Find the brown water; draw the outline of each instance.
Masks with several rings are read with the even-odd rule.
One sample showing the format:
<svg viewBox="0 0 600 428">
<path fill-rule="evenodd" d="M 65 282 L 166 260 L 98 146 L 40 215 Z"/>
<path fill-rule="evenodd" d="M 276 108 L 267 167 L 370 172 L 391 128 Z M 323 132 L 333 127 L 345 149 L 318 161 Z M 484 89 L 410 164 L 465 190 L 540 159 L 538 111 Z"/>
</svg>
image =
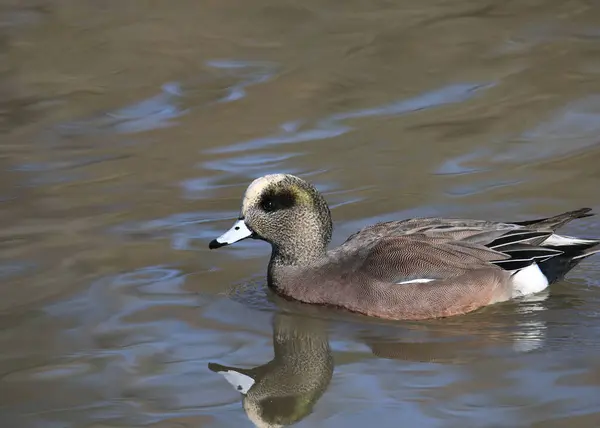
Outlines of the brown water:
<svg viewBox="0 0 600 428">
<path fill-rule="evenodd" d="M 493 1 L 276 0 L 232 1 L 1 0 L 0 7 L 0 424 L 1 428 L 236 427 L 298 422 L 298 426 L 339 427 L 595 427 L 600 424 L 600 257 L 589 258 L 547 293 L 525 301 L 496 305 L 467 316 L 417 323 L 386 323 L 281 301 L 264 289 L 268 246 L 253 241 L 210 252 L 207 243 L 230 226 L 238 211 L 242 193 L 251 179 L 274 170 L 296 173 L 316 183 L 332 205 L 336 244 L 359 227 L 376 221 L 432 214 L 510 220 L 542 216 L 585 206 L 600 209 L 600 11 L 598 2 L 545 0 Z M 244 397 L 217 372 L 219 365 L 251 369 L 256 383 Z M 600 223 L 594 217 L 568 225 L 564 233 L 600 237 Z"/>
</svg>

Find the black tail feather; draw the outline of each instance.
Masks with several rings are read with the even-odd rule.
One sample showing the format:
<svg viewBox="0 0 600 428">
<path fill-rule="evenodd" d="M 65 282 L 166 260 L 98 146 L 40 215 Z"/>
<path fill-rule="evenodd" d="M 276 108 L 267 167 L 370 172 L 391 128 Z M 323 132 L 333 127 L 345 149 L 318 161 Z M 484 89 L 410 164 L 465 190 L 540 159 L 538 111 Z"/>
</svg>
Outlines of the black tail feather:
<svg viewBox="0 0 600 428">
<path fill-rule="evenodd" d="M 581 244 L 571 246 L 553 247 L 548 248 L 559 249 L 564 253 L 539 263 L 539 267 L 542 272 L 547 278 L 550 284 L 563 279 L 567 273 L 578 265 L 581 261 L 590 256 L 599 252 L 600 252 L 600 249 L 596 249 L 600 241 L 595 243 Z"/>
<path fill-rule="evenodd" d="M 594 250 L 586 251 L 579 255 L 574 257 L 574 259 L 583 259 L 595 254 L 600 253 L 600 249 L 596 248 L 592 249 Z"/>
<path fill-rule="evenodd" d="M 514 271 L 522 269 L 536 262 L 550 284 L 563 279 L 568 272 L 575 267 L 584 259 L 596 253 L 600 253 L 600 240 L 589 239 L 580 241 L 566 239 L 564 245 L 549 245 L 544 243 L 553 233 L 558 228 L 575 219 L 590 217 L 594 215 L 589 207 L 567 212 L 551 217 L 512 223 L 524 227 L 524 229 L 516 229 L 505 234 L 488 244 L 489 247 L 510 256 L 509 259 L 492 262 L 505 270 Z"/>
<path fill-rule="evenodd" d="M 537 264 L 550 284 L 562 280 L 568 272 L 578 265 L 583 258 L 576 259 L 562 255 Z"/>
</svg>

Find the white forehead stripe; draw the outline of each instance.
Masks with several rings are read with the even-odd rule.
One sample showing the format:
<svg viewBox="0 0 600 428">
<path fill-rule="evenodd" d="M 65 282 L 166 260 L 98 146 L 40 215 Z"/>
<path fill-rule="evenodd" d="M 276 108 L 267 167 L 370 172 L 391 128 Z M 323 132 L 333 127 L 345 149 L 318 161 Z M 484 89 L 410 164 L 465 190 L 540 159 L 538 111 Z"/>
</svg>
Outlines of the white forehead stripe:
<svg viewBox="0 0 600 428">
<path fill-rule="evenodd" d="M 256 179 L 249 185 L 244 195 L 242 207 L 242 212 L 244 212 L 246 208 L 252 205 L 260 196 L 263 192 L 266 187 L 284 180 L 286 176 L 283 174 L 269 174 Z"/>
</svg>

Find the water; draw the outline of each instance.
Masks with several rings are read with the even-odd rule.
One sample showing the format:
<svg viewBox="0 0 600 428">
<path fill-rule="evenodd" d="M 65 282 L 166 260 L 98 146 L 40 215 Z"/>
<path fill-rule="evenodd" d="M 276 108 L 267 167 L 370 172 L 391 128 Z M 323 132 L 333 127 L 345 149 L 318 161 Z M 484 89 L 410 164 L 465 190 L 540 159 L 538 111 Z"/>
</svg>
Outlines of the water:
<svg viewBox="0 0 600 428">
<path fill-rule="evenodd" d="M 522 302 L 509 302 L 453 319 L 406 323 L 391 323 L 283 301 L 265 290 L 264 277 L 269 249 L 264 243 L 247 241 L 216 252 L 206 246 L 236 218 L 243 191 L 252 178 L 278 170 L 298 174 L 317 184 L 333 207 L 336 245 L 361 225 L 424 214 L 515 220 L 544 216 L 586 206 L 600 210 L 600 63 L 598 59 L 600 6 L 588 1 L 524 0 L 517 2 L 428 0 L 424 2 L 350 1 L 156 2 L 0 0 L 0 337 L 0 426 L 25 428 L 192 427 L 233 427 L 291 423 L 309 427 L 415 426 L 432 427 L 595 427 L 600 425 L 600 288 L 600 257 L 589 258 L 549 292 Z M 215 369 L 224 366 L 252 370 L 254 386 L 244 397 Z M 566 226 L 564 233 L 600 237 L 600 221 L 591 217 Z"/>
</svg>

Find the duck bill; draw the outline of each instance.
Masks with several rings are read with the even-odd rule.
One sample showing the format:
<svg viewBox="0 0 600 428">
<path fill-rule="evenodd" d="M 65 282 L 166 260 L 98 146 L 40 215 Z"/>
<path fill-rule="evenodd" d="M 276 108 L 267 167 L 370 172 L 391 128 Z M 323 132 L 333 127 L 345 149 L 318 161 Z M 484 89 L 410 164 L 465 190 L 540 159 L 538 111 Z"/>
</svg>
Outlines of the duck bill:
<svg viewBox="0 0 600 428">
<path fill-rule="evenodd" d="M 214 249 L 229 245 L 242 240 L 252 237 L 253 232 L 248 228 L 243 219 L 240 219 L 234 223 L 234 224 L 229 230 L 217 238 L 213 240 L 209 243 L 209 248 Z"/>
<path fill-rule="evenodd" d="M 246 395 L 250 389 L 257 382 L 251 374 L 251 370 L 225 366 L 215 363 L 209 363 L 208 368 L 214 372 L 223 375 L 227 382 L 235 388 L 239 393 Z"/>
</svg>

